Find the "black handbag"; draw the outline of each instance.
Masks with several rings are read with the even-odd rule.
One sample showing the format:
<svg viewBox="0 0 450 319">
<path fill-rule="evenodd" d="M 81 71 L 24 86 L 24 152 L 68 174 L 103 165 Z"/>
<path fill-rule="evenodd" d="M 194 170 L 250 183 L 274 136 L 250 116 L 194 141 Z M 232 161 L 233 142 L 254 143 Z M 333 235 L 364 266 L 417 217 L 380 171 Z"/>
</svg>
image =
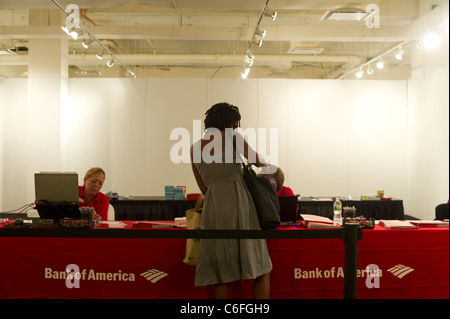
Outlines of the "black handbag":
<svg viewBox="0 0 450 319">
<path fill-rule="evenodd" d="M 280 223 L 280 210 L 278 197 L 275 189 L 267 178 L 257 176 L 254 170 L 250 167 L 243 164 L 243 177 L 254 203 L 258 216 L 261 229 L 275 229 Z"/>
</svg>

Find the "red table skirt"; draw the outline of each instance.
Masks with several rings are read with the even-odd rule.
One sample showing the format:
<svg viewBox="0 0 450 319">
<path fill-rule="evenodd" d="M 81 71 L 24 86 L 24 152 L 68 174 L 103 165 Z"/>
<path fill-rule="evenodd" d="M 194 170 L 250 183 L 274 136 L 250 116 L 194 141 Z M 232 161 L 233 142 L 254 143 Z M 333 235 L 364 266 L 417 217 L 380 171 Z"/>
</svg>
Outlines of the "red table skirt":
<svg viewBox="0 0 450 319">
<path fill-rule="evenodd" d="M 109 238 L 58 238 L 36 237 L 0 237 L 0 275 L 0 298 L 147 298 L 191 299 L 212 297 L 212 290 L 207 287 L 194 287 L 195 268 L 182 263 L 185 252 L 185 239 Z M 358 248 L 358 261 L 357 298 L 383 299 L 404 298 L 449 298 L 449 228 L 397 230 L 389 230 L 377 225 L 374 230 L 364 230 Z M 273 265 L 271 276 L 271 298 L 303 298 L 343 298 L 344 275 L 344 242 L 339 239 L 268 239 L 267 242 Z M 231 283 L 231 298 L 252 298 L 252 279 Z M 78 267 L 79 288 L 74 287 L 75 280 L 67 279 L 65 271 L 68 264 Z M 287 229 L 281 231 L 309 231 L 304 229 Z M 370 272 L 366 270 L 368 265 L 373 265 Z"/>
</svg>

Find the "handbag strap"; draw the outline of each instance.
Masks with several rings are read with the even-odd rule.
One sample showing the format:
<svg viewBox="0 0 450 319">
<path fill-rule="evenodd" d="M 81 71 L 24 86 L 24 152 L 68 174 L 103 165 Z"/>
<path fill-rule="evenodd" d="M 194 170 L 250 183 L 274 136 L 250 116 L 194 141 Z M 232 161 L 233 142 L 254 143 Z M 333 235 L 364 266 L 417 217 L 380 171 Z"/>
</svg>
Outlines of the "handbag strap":
<svg viewBox="0 0 450 319">
<path fill-rule="evenodd" d="M 196 212 L 200 211 L 201 206 L 203 198 L 203 194 L 200 194 L 197 199 L 195 206 L 195 210 Z"/>
<path fill-rule="evenodd" d="M 244 160 L 242 155 L 239 151 L 239 155 L 242 161 L 241 164 L 243 169 L 246 170 L 248 169 L 246 165 L 244 164 Z M 234 152 L 236 152 L 237 151 L 236 142 L 233 136 L 231 137 L 233 142 Z"/>
</svg>

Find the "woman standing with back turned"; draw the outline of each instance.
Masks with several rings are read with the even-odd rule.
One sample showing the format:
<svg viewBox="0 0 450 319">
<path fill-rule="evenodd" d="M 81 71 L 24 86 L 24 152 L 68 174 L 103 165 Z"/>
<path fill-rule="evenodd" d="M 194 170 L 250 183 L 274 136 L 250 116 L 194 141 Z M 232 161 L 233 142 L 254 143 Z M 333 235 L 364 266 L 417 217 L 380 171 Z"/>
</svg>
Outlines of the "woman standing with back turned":
<svg viewBox="0 0 450 319">
<path fill-rule="evenodd" d="M 243 179 L 241 165 L 237 158 L 236 153 L 242 154 L 246 158 L 253 161 L 256 166 L 266 166 L 260 156 L 247 144 L 242 135 L 233 130 L 239 127 L 241 117 L 238 108 L 227 103 L 214 104 L 206 113 L 205 124 L 205 136 L 191 147 L 191 160 L 193 172 L 199 188 L 205 196 L 202 214 L 202 229 L 260 229 L 257 213 L 250 194 Z M 229 298 L 229 282 L 245 279 L 254 279 L 253 294 L 255 298 L 269 298 L 270 284 L 270 273 L 272 266 L 265 239 L 202 239 L 196 269 L 195 286 L 214 285 L 215 298 Z M 234 151 L 234 143 L 238 152 Z"/>
</svg>

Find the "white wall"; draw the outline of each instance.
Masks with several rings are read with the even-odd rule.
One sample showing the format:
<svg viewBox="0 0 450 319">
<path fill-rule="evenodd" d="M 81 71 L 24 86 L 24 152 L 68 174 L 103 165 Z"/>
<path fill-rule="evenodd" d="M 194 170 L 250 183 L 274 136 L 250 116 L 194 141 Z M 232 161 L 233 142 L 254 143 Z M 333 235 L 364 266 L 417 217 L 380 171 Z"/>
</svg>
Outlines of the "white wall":
<svg viewBox="0 0 450 319">
<path fill-rule="evenodd" d="M 0 82 L 0 105 L 1 109 L 0 114 L 2 116 L 0 134 L 3 138 L 0 145 L 3 144 L 3 148 L 0 148 L 0 164 L 1 172 L 0 182 L 2 182 L 0 186 L 0 211 L 10 210 L 18 208 L 33 201 L 27 198 L 27 162 L 32 159 L 27 151 L 28 142 L 27 91 L 27 79 L 5 79 Z"/>
<path fill-rule="evenodd" d="M 4 86 L 3 84 L 4 80 L 0 78 L 0 211 L 2 211 L 3 195 L 3 156 L 4 150 L 3 152 L 4 146 L 4 129 L 3 131 L 4 123 Z"/>
<path fill-rule="evenodd" d="M 188 129 L 192 140 L 192 126 L 195 119 L 203 121 L 205 111 L 214 103 L 227 101 L 240 107 L 243 128 L 279 128 L 278 162 L 286 175 L 286 184 L 302 195 L 350 195 L 356 199 L 363 193 L 374 193 L 379 189 L 385 189 L 385 195 L 403 199 L 407 208 L 412 183 L 408 176 L 412 154 L 408 150 L 412 142 L 408 137 L 413 129 L 408 121 L 408 105 L 412 98 L 408 91 L 412 83 L 401 81 L 278 80 L 274 79 L 247 80 L 215 79 L 69 79 L 68 103 L 62 112 L 62 126 L 61 168 L 66 171 L 78 171 L 80 182 L 86 170 L 93 166 L 101 166 L 108 172 L 103 191 L 113 190 L 120 194 L 137 195 L 164 195 L 164 185 L 186 185 L 189 192 L 199 192 L 188 163 L 173 164 L 170 159 L 170 149 L 176 142 L 169 139 L 172 130 L 181 127 Z M 27 161 L 37 159 L 45 159 L 45 154 L 27 154 L 27 135 L 20 130 L 24 124 L 21 118 L 27 110 L 27 79 L 0 81 L 5 102 L 2 112 L 5 116 L 3 162 L 3 200 L 0 204 L 0 211 L 15 209 L 35 199 L 24 197 Z M 428 208 L 425 214 L 429 218 L 434 217 L 434 209 Z M 445 160 L 448 168 L 448 147 Z M 448 120 L 446 129 L 448 146 Z"/>
<path fill-rule="evenodd" d="M 412 76 L 408 83 L 408 184 L 406 209 L 413 215 L 424 219 L 434 217 L 434 210 L 437 205 L 448 201 L 449 197 L 449 69 L 447 64 L 441 67 L 424 67 L 413 71 Z"/>
<path fill-rule="evenodd" d="M 354 198 L 359 198 L 361 194 L 374 193 L 379 189 L 384 189 L 387 196 L 405 199 L 406 177 L 406 112 L 407 106 L 405 82 L 400 81 L 362 82 L 358 81 L 305 81 L 295 83 L 295 103 L 289 112 L 288 153 L 288 166 L 296 180 L 289 182 L 298 188 L 302 194 L 323 195 L 350 195 Z"/>
<path fill-rule="evenodd" d="M 189 164 L 173 165 L 170 160 L 170 149 L 174 142 L 169 139 L 172 128 L 183 127 L 192 131 L 192 122 L 194 118 L 201 119 L 206 109 L 206 80 L 169 80 L 139 79 L 135 80 L 125 79 L 70 79 L 69 104 L 70 102 L 68 137 L 68 160 L 65 166 L 65 170 L 74 170 L 79 173 L 80 183 L 86 170 L 93 166 L 102 166 L 107 174 L 103 191 L 112 190 L 125 195 L 164 195 L 164 185 L 188 185 L 191 192 L 195 191 Z"/>
</svg>

